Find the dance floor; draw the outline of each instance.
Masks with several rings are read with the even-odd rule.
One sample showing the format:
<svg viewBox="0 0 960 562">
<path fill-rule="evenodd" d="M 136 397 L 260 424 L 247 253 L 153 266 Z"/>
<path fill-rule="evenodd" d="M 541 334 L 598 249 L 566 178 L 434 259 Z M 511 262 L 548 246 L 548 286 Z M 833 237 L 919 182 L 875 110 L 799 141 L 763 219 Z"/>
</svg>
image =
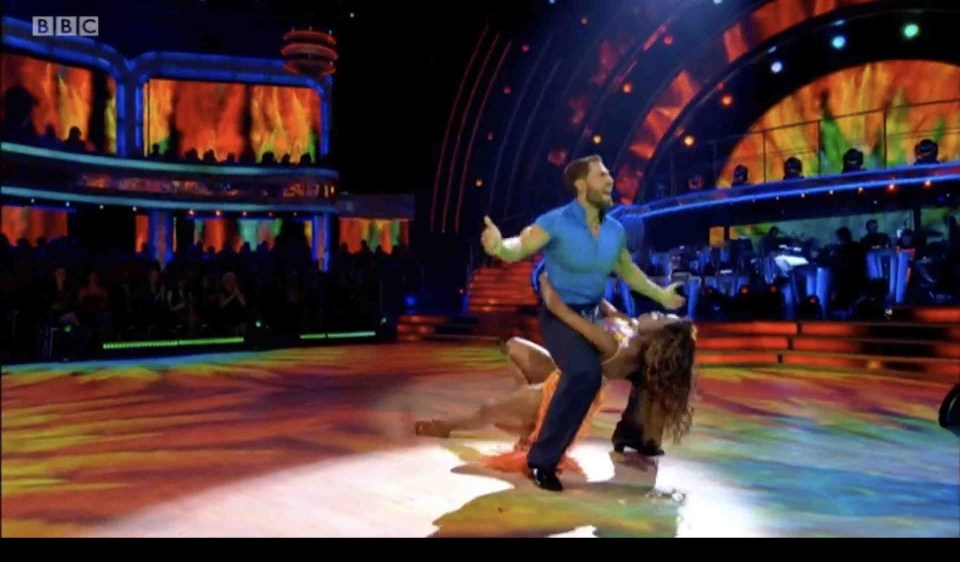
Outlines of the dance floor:
<svg viewBox="0 0 960 562">
<path fill-rule="evenodd" d="M 477 461 L 481 455 L 511 447 L 511 436 L 493 428 L 447 440 L 420 438 L 411 433 L 415 419 L 465 412 L 513 387 L 500 350 L 492 346 L 427 343 L 339 347 L 5 368 L 2 383 L 2 536 L 17 536 L 353 536 L 683 537 L 688 536 L 960 536 L 960 440 L 936 424 L 937 409 L 950 384 L 856 372 L 829 373 L 793 368 L 705 368 L 700 373 L 693 432 L 679 445 L 666 444 L 667 455 L 656 461 L 611 452 L 608 441 L 628 389 L 611 384 L 603 413 L 595 419 L 593 436 L 572 451 L 585 475 L 562 475 L 568 489 L 560 495 L 540 491 L 522 477 L 485 472 Z"/>
</svg>

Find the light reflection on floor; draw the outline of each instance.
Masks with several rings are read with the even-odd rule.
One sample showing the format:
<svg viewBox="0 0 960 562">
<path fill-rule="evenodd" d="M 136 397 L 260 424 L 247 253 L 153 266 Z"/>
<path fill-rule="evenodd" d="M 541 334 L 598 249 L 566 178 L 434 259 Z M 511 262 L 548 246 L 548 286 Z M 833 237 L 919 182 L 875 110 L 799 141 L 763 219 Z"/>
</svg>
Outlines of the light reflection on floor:
<svg viewBox="0 0 960 562">
<path fill-rule="evenodd" d="M 612 386 L 605 412 L 596 419 L 594 437 L 573 450 L 586 478 L 564 475 L 564 494 L 544 494 L 522 478 L 483 471 L 476 461 L 480 455 L 511 445 L 508 435 L 492 429 L 446 441 L 415 438 L 410 431 L 414 419 L 461 412 L 511 387 L 498 349 L 440 344 L 411 344 L 233 354 L 67 366 L 53 365 L 3 370 L 2 532 L 4 536 L 696 536 L 960 536 L 960 440 L 936 426 L 936 410 L 947 388 L 941 383 L 842 373 L 778 369 L 711 368 L 702 372 L 693 434 L 658 461 L 610 453 L 607 438 L 625 400 L 624 388 Z"/>
</svg>

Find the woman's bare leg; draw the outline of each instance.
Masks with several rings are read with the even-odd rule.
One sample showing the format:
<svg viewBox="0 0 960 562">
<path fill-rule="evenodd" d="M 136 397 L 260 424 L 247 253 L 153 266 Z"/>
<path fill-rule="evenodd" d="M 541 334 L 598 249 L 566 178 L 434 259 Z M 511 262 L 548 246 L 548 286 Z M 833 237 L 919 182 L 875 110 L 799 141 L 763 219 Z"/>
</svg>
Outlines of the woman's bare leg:
<svg viewBox="0 0 960 562">
<path fill-rule="evenodd" d="M 542 384 L 557 367 L 547 350 L 533 342 L 522 338 L 512 337 L 505 345 L 510 371 L 518 381 L 525 385 Z"/>
<path fill-rule="evenodd" d="M 451 432 L 477 429 L 490 425 L 512 429 L 520 433 L 532 431 L 542 396 L 542 390 L 526 386 L 499 400 L 490 401 L 469 415 L 442 420 L 418 421 L 414 427 L 418 435 L 447 438 Z"/>
</svg>

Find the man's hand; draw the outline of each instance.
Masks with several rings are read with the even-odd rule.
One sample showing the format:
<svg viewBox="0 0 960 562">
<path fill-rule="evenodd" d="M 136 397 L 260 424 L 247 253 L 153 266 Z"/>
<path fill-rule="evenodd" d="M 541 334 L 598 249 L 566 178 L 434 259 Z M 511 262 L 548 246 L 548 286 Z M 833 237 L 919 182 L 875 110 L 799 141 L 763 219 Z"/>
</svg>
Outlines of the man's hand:
<svg viewBox="0 0 960 562">
<path fill-rule="evenodd" d="M 684 283 L 678 282 L 668 286 L 664 290 L 664 296 L 660 303 L 668 310 L 675 310 L 680 308 L 686 304 L 686 298 L 678 294 L 678 290 L 683 287 Z"/>
<path fill-rule="evenodd" d="M 541 297 L 547 309 L 556 314 L 558 305 L 562 304 L 559 296 L 553 287 L 546 272 L 542 272 L 539 277 L 539 281 Z"/>
<path fill-rule="evenodd" d="M 503 240 L 501 232 L 489 217 L 489 216 L 484 217 L 485 228 L 481 235 L 481 242 L 486 253 L 492 257 L 498 257 L 503 245 Z"/>
<path fill-rule="evenodd" d="M 664 288 L 652 282 L 646 275 L 634 262 L 628 251 L 624 249 L 614 269 L 632 289 L 657 302 L 668 310 L 674 310 L 683 306 L 687 300 L 676 292 L 684 284 L 676 283 Z"/>
</svg>

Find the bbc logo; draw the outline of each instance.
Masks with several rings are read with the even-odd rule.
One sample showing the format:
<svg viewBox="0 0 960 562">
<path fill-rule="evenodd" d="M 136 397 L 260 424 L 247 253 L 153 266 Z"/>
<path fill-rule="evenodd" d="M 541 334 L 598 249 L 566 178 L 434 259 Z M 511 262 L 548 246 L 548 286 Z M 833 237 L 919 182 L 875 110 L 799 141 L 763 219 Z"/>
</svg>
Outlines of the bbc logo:
<svg viewBox="0 0 960 562">
<path fill-rule="evenodd" d="M 99 36 L 99 16 L 33 16 L 32 21 L 32 36 Z"/>
</svg>

